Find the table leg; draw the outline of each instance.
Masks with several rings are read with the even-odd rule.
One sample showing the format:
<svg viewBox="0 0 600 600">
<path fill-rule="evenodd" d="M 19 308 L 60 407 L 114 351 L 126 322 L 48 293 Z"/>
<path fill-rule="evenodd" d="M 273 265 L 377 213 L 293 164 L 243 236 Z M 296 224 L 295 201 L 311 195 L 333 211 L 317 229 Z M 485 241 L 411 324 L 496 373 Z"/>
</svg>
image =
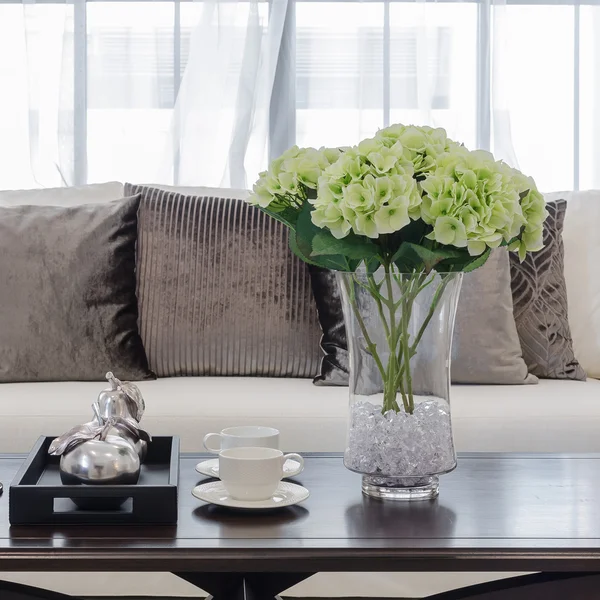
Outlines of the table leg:
<svg viewBox="0 0 600 600">
<path fill-rule="evenodd" d="M 271 598 L 287 590 L 291 587 L 311 577 L 315 573 L 254 573 L 245 575 L 245 579 L 248 583 L 250 589 L 260 598 Z"/>
<path fill-rule="evenodd" d="M 232 573 L 180 573 L 172 573 L 195 586 L 209 593 L 210 597 L 218 600 L 231 598 L 231 600 L 243 584 L 243 575 Z"/>
<path fill-rule="evenodd" d="M 279 596 L 258 593 L 253 590 L 246 579 L 243 579 L 240 585 L 233 594 L 220 594 L 217 596 L 210 596 L 208 600 L 280 600 Z"/>
<path fill-rule="evenodd" d="M 588 573 L 540 573 L 532 575 L 520 576 L 468 587 L 430 596 L 425 600 L 565 600 L 569 599 L 578 600 L 597 600 L 600 596 L 600 574 Z"/>
<path fill-rule="evenodd" d="M 211 595 L 209 600 L 279 600 L 277 595 L 313 575 L 313 573 L 277 573 L 268 573 L 231 574 L 223 573 L 174 573 L 175 575 L 204 590 Z"/>
</svg>

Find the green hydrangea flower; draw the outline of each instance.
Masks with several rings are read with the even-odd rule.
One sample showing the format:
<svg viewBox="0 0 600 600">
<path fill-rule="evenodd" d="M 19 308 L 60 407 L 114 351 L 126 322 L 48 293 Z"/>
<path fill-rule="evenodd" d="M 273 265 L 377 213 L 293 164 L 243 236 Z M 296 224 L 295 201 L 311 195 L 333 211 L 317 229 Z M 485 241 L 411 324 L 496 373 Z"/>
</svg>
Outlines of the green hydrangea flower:
<svg viewBox="0 0 600 600">
<path fill-rule="evenodd" d="M 527 252 L 539 250 L 543 245 L 543 224 L 547 215 L 544 199 L 531 178 L 495 159 L 489 152 L 471 151 L 449 138 L 443 129 L 398 124 L 378 131 L 376 135 L 348 148 L 291 148 L 271 163 L 269 170 L 261 173 L 248 202 L 274 213 L 289 208 L 300 210 L 307 201 L 315 205 L 310 216 L 317 227 L 329 229 L 336 238 L 344 238 L 351 232 L 374 239 L 400 231 L 413 220 L 421 220 L 430 227 L 422 243 L 463 248 L 472 256 L 478 256 L 490 248 L 506 245 L 523 259 Z"/>
<path fill-rule="evenodd" d="M 253 192 L 247 201 L 251 204 L 274 211 L 293 206 L 299 206 L 305 201 L 311 190 L 316 190 L 319 178 L 325 169 L 337 161 L 341 154 L 341 149 L 323 148 L 318 150 L 313 148 L 301 148 L 293 146 L 272 162 L 268 170 L 259 174 L 259 180 L 253 185 Z"/>
<path fill-rule="evenodd" d="M 494 248 L 504 243 L 524 257 L 525 252 L 540 249 L 542 242 L 542 224 L 547 215 L 542 195 L 537 191 L 534 181 L 500 161 L 495 161 L 491 153 L 480 151 L 451 150 L 437 158 L 437 168 L 420 183 L 424 193 L 421 206 L 421 218 L 433 227 L 433 231 L 427 236 L 441 244 L 468 248 L 470 255 L 480 255 L 487 247 Z M 450 222 L 455 229 L 450 230 Z"/>
<path fill-rule="evenodd" d="M 504 168 L 512 179 L 514 185 L 520 190 L 522 215 L 523 213 L 524 226 L 520 237 L 509 245 L 509 249 L 518 253 L 521 261 L 523 261 L 527 252 L 532 252 L 537 251 L 543 248 L 543 224 L 548 215 L 545 205 L 545 201 L 542 195 L 537 189 L 535 182 L 531 177 L 528 177 L 516 169 L 504 165 Z"/>
<path fill-rule="evenodd" d="M 372 238 L 398 231 L 408 224 L 411 218 L 418 218 L 421 200 L 412 163 L 406 159 L 402 145 L 396 142 L 387 145 L 382 139 L 375 137 L 363 141 L 358 146 L 348 149 L 330 166 L 323 173 L 318 182 L 316 199 L 310 200 L 315 206 L 312 216 L 313 223 L 319 227 L 327 227 L 336 238 L 344 238 L 350 231 Z"/>
<path fill-rule="evenodd" d="M 467 151 L 464 147 L 448 138 L 445 129 L 439 128 L 408 126 L 397 124 L 381 130 L 376 134 L 375 138 L 382 141 L 388 148 L 401 148 L 405 160 L 411 162 L 417 175 L 430 173 L 437 168 L 437 158 L 449 152 L 456 152 Z"/>
</svg>

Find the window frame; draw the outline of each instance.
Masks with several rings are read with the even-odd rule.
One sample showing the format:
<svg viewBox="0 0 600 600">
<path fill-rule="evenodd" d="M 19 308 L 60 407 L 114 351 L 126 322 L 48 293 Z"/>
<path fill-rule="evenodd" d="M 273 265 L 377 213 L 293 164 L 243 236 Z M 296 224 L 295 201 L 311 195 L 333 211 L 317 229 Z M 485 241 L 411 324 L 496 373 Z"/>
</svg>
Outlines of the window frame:
<svg viewBox="0 0 600 600">
<path fill-rule="evenodd" d="M 276 69 L 270 111 L 269 159 L 275 158 L 295 142 L 296 119 L 295 56 L 296 24 L 295 13 L 296 3 L 326 2 L 375 2 L 383 5 L 383 127 L 390 124 L 391 101 L 390 96 L 390 7 L 391 3 L 412 2 L 416 0 L 288 0 L 279 60 Z M 74 185 L 84 185 L 87 180 L 87 4 L 94 2 L 132 2 L 153 0 L 67 0 L 66 4 L 74 4 L 74 113 L 73 117 L 74 137 Z M 491 94 L 491 68 L 492 64 L 491 27 L 493 0 L 459 0 L 463 3 L 476 3 L 477 8 L 476 133 L 477 147 L 489 151 L 491 143 L 492 117 Z M 579 190 L 580 166 L 580 6 L 600 6 L 600 0 L 504 0 L 505 5 L 558 6 L 572 6 L 574 11 L 573 94 L 573 190 Z M 196 0 L 156 0 L 174 5 L 173 40 L 174 90 L 173 103 L 176 101 L 181 82 L 181 2 L 191 2 Z M 177 147 L 174 147 L 174 184 L 178 185 L 179 157 Z M 39 4 L 64 4 L 65 0 L 34 0 Z M 0 4 L 21 4 L 23 0 L 0 0 Z M 454 2 L 458 0 L 436 0 L 436 2 Z M 272 11 L 274 0 L 268 0 Z"/>
</svg>

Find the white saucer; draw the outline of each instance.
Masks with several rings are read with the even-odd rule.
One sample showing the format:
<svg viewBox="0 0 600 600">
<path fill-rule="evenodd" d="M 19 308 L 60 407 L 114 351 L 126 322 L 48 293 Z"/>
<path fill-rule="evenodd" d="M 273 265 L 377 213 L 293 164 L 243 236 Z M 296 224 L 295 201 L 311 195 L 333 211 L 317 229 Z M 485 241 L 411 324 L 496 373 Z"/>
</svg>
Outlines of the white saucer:
<svg viewBox="0 0 600 600">
<path fill-rule="evenodd" d="M 280 482 L 274 495 L 267 500 L 251 501 L 237 500 L 230 497 L 221 481 L 216 481 L 198 485 L 192 490 L 192 494 L 197 498 L 205 502 L 222 506 L 233 508 L 262 510 L 290 506 L 297 504 L 305 500 L 309 495 L 309 491 L 305 488 L 299 485 L 288 482 Z"/>
<path fill-rule="evenodd" d="M 219 478 L 219 460 L 218 459 L 210 459 L 197 464 L 195 468 L 197 472 L 208 477 Z M 283 466 L 284 478 L 290 477 L 290 474 L 296 472 L 300 465 L 296 460 L 288 459 Z"/>
</svg>

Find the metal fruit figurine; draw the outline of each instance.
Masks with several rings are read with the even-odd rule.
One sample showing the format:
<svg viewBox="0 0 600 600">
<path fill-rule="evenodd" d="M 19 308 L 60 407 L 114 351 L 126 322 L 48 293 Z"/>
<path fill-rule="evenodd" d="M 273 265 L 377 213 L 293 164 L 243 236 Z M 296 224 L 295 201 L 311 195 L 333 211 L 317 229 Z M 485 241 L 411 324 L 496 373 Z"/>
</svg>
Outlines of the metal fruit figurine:
<svg viewBox="0 0 600 600">
<path fill-rule="evenodd" d="M 133 419 L 139 424 L 145 410 L 145 403 L 138 387 L 130 382 L 122 382 L 114 376 L 112 372 L 108 372 L 105 377 L 112 386 L 101 391 L 97 400 L 98 413 L 94 419 L 99 425 L 105 423 L 111 418 Z M 136 435 L 130 436 L 125 430 L 117 432 L 110 431 L 109 435 L 120 435 L 132 443 L 135 447 L 143 463 L 147 452 L 147 441 L 142 437 Z"/>
<path fill-rule="evenodd" d="M 94 417 L 91 421 L 75 427 L 53 441 L 48 449 L 49 454 L 60 456 L 60 473 L 62 484 L 86 484 L 90 485 L 105 484 L 134 484 L 138 481 L 142 464 L 147 452 L 147 445 L 151 440 L 150 436 L 138 426 L 145 409 L 145 404 L 138 387 L 129 382 L 121 382 L 110 372 L 105 375 L 111 386 L 100 393 L 97 400 L 92 406 Z M 118 508 L 126 498 L 91 499 L 81 498 L 72 498 L 74 502 L 82 508 L 94 509 L 103 508 Z"/>
</svg>

